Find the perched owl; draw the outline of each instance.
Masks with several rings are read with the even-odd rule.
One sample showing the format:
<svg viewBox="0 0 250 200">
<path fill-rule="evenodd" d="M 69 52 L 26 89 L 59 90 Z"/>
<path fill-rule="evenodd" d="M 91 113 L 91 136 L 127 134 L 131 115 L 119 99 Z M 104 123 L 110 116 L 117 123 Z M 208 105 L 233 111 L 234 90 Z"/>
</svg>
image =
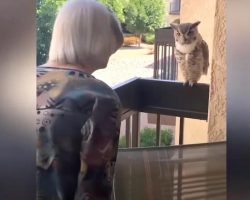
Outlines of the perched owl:
<svg viewBox="0 0 250 200">
<path fill-rule="evenodd" d="M 203 74 L 207 74 L 208 69 L 209 65 L 209 52 L 207 43 L 202 39 L 202 37 L 198 31 L 197 27 L 200 23 L 199 21 L 194 23 L 180 23 L 182 24 L 171 23 L 171 26 L 174 30 L 175 46 L 175 55 L 178 65 L 182 72 L 184 79 L 184 85 L 188 85 L 192 86 L 197 83 Z"/>
</svg>

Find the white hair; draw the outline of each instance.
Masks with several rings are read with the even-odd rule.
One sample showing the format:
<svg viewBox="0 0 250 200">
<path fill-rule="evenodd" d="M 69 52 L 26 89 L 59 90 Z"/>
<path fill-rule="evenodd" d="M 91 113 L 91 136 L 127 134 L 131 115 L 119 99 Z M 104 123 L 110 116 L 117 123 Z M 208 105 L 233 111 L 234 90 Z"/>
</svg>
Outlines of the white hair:
<svg viewBox="0 0 250 200">
<path fill-rule="evenodd" d="M 65 4 L 58 14 L 55 22 L 51 42 L 48 62 L 52 62 L 58 64 L 66 64 L 77 65 L 83 67 L 103 68 L 107 65 L 109 58 L 123 43 L 123 36 L 119 22 L 113 13 L 105 6 L 93 0 L 71 0 Z"/>
</svg>

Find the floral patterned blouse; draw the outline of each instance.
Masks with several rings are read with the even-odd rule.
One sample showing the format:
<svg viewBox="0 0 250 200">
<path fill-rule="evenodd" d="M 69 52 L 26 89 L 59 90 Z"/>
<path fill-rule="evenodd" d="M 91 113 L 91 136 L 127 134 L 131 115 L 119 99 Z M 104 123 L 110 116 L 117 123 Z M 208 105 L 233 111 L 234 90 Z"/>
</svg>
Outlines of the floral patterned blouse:
<svg viewBox="0 0 250 200">
<path fill-rule="evenodd" d="M 90 75 L 77 70 L 47 67 L 38 67 L 37 70 L 37 182 L 38 186 L 37 199 L 42 200 L 110 200 L 112 195 L 112 185 L 118 145 L 120 129 L 120 102 L 118 97 L 114 91 L 104 83 Z"/>
</svg>

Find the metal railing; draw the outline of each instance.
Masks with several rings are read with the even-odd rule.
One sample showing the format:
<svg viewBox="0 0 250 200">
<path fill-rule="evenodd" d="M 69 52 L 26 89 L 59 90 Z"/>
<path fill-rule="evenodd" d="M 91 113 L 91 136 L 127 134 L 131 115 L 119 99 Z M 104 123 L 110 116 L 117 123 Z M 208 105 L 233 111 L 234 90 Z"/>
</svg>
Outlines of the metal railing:
<svg viewBox="0 0 250 200">
<path fill-rule="evenodd" d="M 154 79 L 173 80 L 177 80 L 178 76 L 178 72 L 177 63 L 174 54 L 175 42 L 173 29 L 170 27 L 166 27 L 164 28 L 160 28 L 155 30 L 155 34 L 154 55 L 154 70 L 153 77 Z M 161 118 L 164 117 L 157 113 L 156 118 L 156 137 L 157 137 L 156 141 L 157 141 L 156 145 L 158 146 L 161 144 L 157 142 L 160 141 Z M 180 118 L 181 128 L 183 128 L 184 124 L 184 118 Z M 179 144 L 183 144 L 183 138 L 180 138 Z M 176 124 L 176 117 L 172 117 L 172 122 L 173 120 Z"/>
<path fill-rule="evenodd" d="M 177 62 L 176 61 L 174 54 L 175 42 L 173 34 L 173 29 L 170 27 L 166 27 L 164 28 L 156 29 L 155 32 L 154 56 L 154 69 L 153 78 L 158 79 L 176 80 L 178 76 Z"/>
<path fill-rule="evenodd" d="M 184 87 L 182 83 L 175 81 L 152 79 L 138 78 L 134 78 L 122 84 L 118 85 L 113 88 L 119 96 L 123 106 L 122 115 L 122 120 L 125 120 L 126 124 L 126 147 L 138 147 L 140 139 L 139 137 L 140 117 L 139 112 L 150 113 L 154 113 L 158 115 L 165 115 L 181 117 L 181 119 L 190 118 L 203 120 L 207 120 L 208 112 L 209 90 L 209 85 L 205 84 L 198 84 L 194 87 Z M 183 144 L 184 130 L 184 120 L 181 120 L 179 132 L 179 144 Z M 156 146 L 159 146 L 160 142 L 160 138 L 159 123 L 156 124 L 157 133 Z"/>
<path fill-rule="evenodd" d="M 184 130 L 184 117 L 205 120 L 207 119 L 208 106 L 209 90 L 209 86 L 205 84 L 199 84 L 195 87 L 192 88 L 188 87 L 184 87 L 182 83 L 176 81 L 178 73 L 177 63 L 174 54 L 175 43 L 172 27 L 166 27 L 155 30 L 154 59 L 154 64 L 153 79 L 146 79 L 134 78 L 124 83 L 114 87 L 122 102 L 123 108 L 122 120 L 125 120 L 126 147 L 138 147 L 140 140 L 139 130 L 140 124 L 140 112 L 151 113 L 156 114 L 156 146 L 160 146 L 161 137 L 160 133 L 161 125 L 161 115 L 166 115 L 173 116 L 175 122 L 175 117 L 180 117 L 179 138 L 179 144 L 183 144 Z"/>
</svg>

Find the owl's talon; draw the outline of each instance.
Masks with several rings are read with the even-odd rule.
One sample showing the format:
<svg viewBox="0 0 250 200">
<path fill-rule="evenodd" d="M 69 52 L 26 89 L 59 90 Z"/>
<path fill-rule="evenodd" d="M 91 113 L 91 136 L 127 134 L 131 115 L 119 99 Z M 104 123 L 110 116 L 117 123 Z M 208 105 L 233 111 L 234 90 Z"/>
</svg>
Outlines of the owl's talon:
<svg viewBox="0 0 250 200">
<path fill-rule="evenodd" d="M 189 82 L 187 81 L 183 83 L 183 86 L 188 86 L 189 84 Z"/>
<path fill-rule="evenodd" d="M 198 83 L 194 82 L 189 82 L 189 86 L 192 87 L 196 85 Z"/>
</svg>

